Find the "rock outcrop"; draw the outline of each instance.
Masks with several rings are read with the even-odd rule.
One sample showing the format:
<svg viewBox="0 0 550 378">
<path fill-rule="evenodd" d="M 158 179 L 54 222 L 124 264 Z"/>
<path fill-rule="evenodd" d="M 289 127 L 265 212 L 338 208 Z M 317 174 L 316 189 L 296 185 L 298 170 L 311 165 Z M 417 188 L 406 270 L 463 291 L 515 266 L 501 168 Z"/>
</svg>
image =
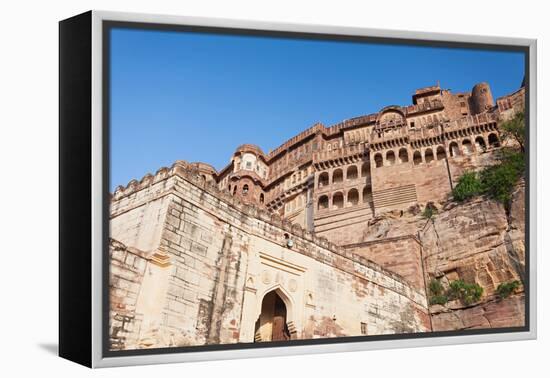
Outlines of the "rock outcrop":
<svg viewBox="0 0 550 378">
<path fill-rule="evenodd" d="M 384 214 L 370 221 L 363 237 L 366 242 L 383 238 L 413 235 L 422 243 L 422 255 L 425 283 L 428 296 L 431 295 L 428 288 L 430 280 L 438 280 L 446 290 L 452 281 L 459 280 L 469 283 L 476 283 L 483 288 L 483 293 L 479 301 L 467 305 L 458 300 L 451 300 L 443 305 L 430 305 L 433 331 L 524 326 L 525 298 L 523 284 L 525 277 L 525 185 L 523 181 L 516 186 L 508 212 L 502 204 L 484 197 L 478 197 L 463 203 L 450 202 L 441 207 L 431 219 L 425 219 L 417 208 L 412 208 L 405 212 Z M 510 296 L 501 299 L 496 290 L 500 284 L 515 282 L 520 282 L 519 287 L 514 290 Z M 399 274 L 399 267 L 394 262 L 392 268 Z"/>
</svg>

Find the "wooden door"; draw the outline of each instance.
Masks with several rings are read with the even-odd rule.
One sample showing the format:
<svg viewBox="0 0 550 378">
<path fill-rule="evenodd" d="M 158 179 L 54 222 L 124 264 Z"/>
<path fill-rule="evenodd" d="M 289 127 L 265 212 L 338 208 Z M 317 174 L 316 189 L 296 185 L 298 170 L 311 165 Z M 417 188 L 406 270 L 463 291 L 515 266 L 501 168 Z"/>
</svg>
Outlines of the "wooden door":
<svg viewBox="0 0 550 378">
<path fill-rule="evenodd" d="M 286 340 L 290 339 L 290 335 L 287 328 L 286 323 L 286 307 L 284 303 L 278 295 L 276 295 L 274 313 L 272 324 L 272 341 L 277 341 Z"/>
</svg>

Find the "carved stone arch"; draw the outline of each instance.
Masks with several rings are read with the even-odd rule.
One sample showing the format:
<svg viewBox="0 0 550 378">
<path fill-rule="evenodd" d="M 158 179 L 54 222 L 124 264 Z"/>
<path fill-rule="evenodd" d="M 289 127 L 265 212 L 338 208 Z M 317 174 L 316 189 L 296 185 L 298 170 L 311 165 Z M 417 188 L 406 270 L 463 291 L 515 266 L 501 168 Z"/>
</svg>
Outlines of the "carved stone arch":
<svg viewBox="0 0 550 378">
<path fill-rule="evenodd" d="M 413 164 L 416 165 L 422 164 L 422 155 L 420 151 L 416 150 L 413 154 Z"/>
<path fill-rule="evenodd" d="M 295 302 L 291 295 L 289 291 L 284 288 L 280 283 L 274 283 L 262 292 L 261 299 L 257 302 L 259 302 L 256 307 L 256 317 L 260 315 L 261 311 L 261 303 L 265 296 L 271 292 L 275 291 L 283 301 L 287 309 L 287 320 L 295 320 Z"/>
<path fill-rule="evenodd" d="M 378 125 L 386 123 L 389 123 L 389 121 L 394 121 L 394 122 L 405 119 L 405 115 L 402 109 L 399 106 L 391 105 L 382 109 L 379 113 L 376 120 L 376 124 Z"/>
<path fill-rule="evenodd" d="M 400 164 L 401 163 L 405 163 L 409 161 L 409 156 L 407 149 L 403 147 L 403 148 L 400 149 L 399 152 L 398 156 Z"/>
<path fill-rule="evenodd" d="M 500 142 L 498 136 L 495 134 L 497 133 L 490 133 L 488 136 L 488 142 L 490 146 L 494 148 L 496 147 L 500 147 Z"/>
<path fill-rule="evenodd" d="M 424 159 L 425 163 L 429 163 L 434 160 L 434 155 L 432 149 L 433 148 L 427 148 L 424 152 Z"/>
<path fill-rule="evenodd" d="M 381 153 L 379 152 L 377 152 L 374 156 L 373 158 L 375 167 L 378 168 L 383 166 L 383 157 Z"/>
<path fill-rule="evenodd" d="M 317 206 L 317 210 L 324 210 L 329 208 L 329 199 L 327 195 L 323 195 L 319 197 Z"/>
<path fill-rule="evenodd" d="M 321 172 L 319 175 L 318 179 L 318 183 L 317 187 L 320 188 L 324 187 L 329 185 L 329 176 L 328 172 Z"/>
<path fill-rule="evenodd" d="M 462 140 L 462 153 L 465 155 L 469 155 L 473 153 L 473 147 L 471 142 L 469 138 L 466 138 Z"/>
<path fill-rule="evenodd" d="M 460 155 L 460 149 L 458 144 L 456 141 L 452 141 L 449 145 L 449 156 L 452 157 L 456 157 Z"/>
<path fill-rule="evenodd" d="M 390 150 L 386 152 L 386 164 L 390 166 L 395 164 L 396 160 L 395 152 L 392 150 Z"/>
<path fill-rule="evenodd" d="M 476 149 L 480 152 L 485 151 L 487 147 L 487 145 L 484 138 L 481 136 L 477 136 L 475 139 L 475 143 Z"/>
<path fill-rule="evenodd" d="M 332 183 L 338 183 L 343 182 L 343 170 L 340 168 L 338 168 L 334 170 L 332 174 Z"/>
<path fill-rule="evenodd" d="M 446 158 L 446 152 L 444 147 L 442 146 L 438 146 L 436 149 L 436 159 L 438 160 L 442 160 Z"/>
<path fill-rule="evenodd" d="M 273 293 L 283 302 L 286 312 L 286 329 L 288 330 L 287 337 L 291 339 L 296 339 L 297 334 L 296 325 L 296 307 L 295 302 L 290 293 L 279 283 L 275 283 L 263 291 L 262 295 L 257 298 L 261 298 L 257 301 L 255 315 L 254 319 L 256 319 L 254 326 L 255 328 L 255 334 L 254 341 L 262 341 L 262 338 L 259 329 L 261 321 L 263 303 L 267 296 Z"/>
<path fill-rule="evenodd" d="M 345 204 L 345 202 L 344 193 L 341 191 L 336 191 L 332 196 L 332 208 L 337 209 L 343 208 Z"/>
</svg>

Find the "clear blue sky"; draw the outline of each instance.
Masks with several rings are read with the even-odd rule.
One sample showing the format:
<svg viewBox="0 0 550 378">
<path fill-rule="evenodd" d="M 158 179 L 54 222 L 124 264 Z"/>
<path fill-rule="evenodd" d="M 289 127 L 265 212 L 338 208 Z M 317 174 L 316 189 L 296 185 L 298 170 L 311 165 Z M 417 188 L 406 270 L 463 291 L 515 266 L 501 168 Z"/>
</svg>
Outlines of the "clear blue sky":
<svg viewBox="0 0 550 378">
<path fill-rule="evenodd" d="M 409 105 L 415 89 L 436 84 L 439 79 L 442 87 L 457 91 L 468 91 L 476 83 L 486 80 L 490 85 L 495 99 L 518 88 L 524 76 L 524 59 L 521 53 L 305 40 L 292 39 L 119 29 L 113 29 L 111 41 L 111 190 L 149 172 L 154 173 L 160 166 L 170 166 L 175 160 L 204 161 L 219 169 L 226 165 L 237 146 L 244 143 L 255 143 L 267 152 L 316 122 L 321 122 L 327 126 L 346 119 L 375 112 L 387 105 Z"/>
</svg>

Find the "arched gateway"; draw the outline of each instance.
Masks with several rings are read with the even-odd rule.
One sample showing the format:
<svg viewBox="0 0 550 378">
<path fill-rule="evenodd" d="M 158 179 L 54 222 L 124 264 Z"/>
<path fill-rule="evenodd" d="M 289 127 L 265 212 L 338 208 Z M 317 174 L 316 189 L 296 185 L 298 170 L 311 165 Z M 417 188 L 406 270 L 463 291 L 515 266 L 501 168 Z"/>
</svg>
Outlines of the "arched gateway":
<svg viewBox="0 0 550 378">
<path fill-rule="evenodd" d="M 273 341 L 282 341 L 292 339 L 291 331 L 288 325 L 287 306 L 279 294 L 280 292 L 284 297 L 284 294 L 278 290 L 272 290 L 265 295 L 262 301 L 261 312 L 255 324 L 254 342 Z"/>
</svg>

